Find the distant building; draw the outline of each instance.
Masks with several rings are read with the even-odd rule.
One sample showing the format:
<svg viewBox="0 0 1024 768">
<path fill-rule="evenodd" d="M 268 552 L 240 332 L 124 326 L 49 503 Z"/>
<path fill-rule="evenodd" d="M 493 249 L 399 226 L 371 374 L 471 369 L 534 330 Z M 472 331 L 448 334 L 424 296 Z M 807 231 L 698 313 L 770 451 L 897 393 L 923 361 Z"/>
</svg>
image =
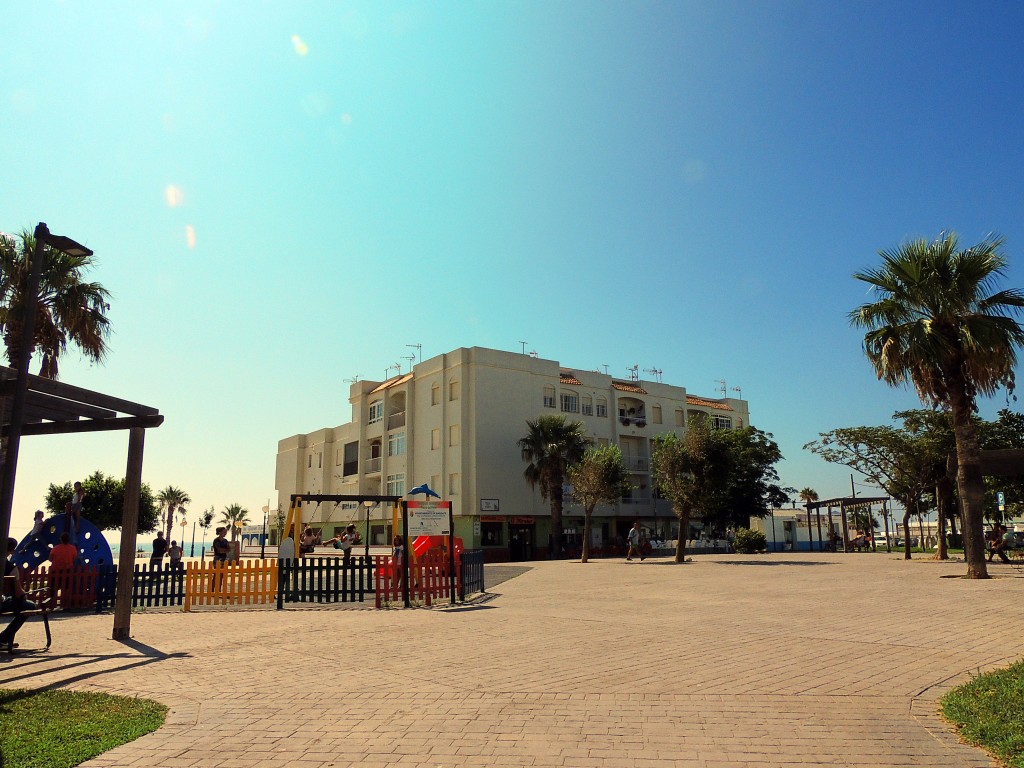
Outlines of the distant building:
<svg viewBox="0 0 1024 768">
<path fill-rule="evenodd" d="M 616 378 L 600 372 L 566 368 L 557 361 L 473 346 L 457 349 L 416 364 L 410 373 L 382 381 L 360 381 L 350 385 L 351 422 L 285 438 L 278 445 L 276 480 L 280 507 L 287 510 L 291 494 L 405 495 L 410 488 L 425 483 L 455 505 L 456 531 L 468 547 L 483 547 L 491 560 L 545 558 L 550 534 L 550 505 L 522 478 L 525 465 L 516 442 L 527 433 L 526 422 L 551 413 L 582 421 L 595 444 L 619 444 L 635 488 L 612 507 L 596 509 L 594 538 L 599 544 L 625 535 L 636 518 L 666 539 L 677 535 L 670 504 L 653 496 L 650 461 L 652 440 L 662 432 L 684 433 L 689 420 L 699 414 L 710 418 L 718 427 L 739 428 L 749 425 L 747 401 L 731 398 L 713 399 L 689 395 L 685 388 L 656 382 Z M 366 511 L 353 505 L 309 505 L 303 514 L 328 538 L 353 522 L 366 522 Z M 386 544 L 391 538 L 391 511 L 371 510 L 369 524 L 372 545 Z M 583 527 L 581 506 L 567 503 L 562 517 L 568 544 L 578 543 Z"/>
</svg>

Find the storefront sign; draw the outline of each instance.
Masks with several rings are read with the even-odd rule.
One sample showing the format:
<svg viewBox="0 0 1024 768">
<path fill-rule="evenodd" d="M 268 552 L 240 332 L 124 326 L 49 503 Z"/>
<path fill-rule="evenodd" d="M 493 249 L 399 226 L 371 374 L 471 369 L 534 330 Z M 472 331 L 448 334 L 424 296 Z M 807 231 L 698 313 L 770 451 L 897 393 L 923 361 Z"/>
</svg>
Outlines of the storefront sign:
<svg viewBox="0 0 1024 768">
<path fill-rule="evenodd" d="M 499 512 L 499 499 L 480 499 L 480 512 Z"/>
<path fill-rule="evenodd" d="M 409 536 L 415 536 L 446 535 L 450 535 L 449 517 L 451 502 L 443 501 L 409 501 L 407 505 L 408 509 Z"/>
<path fill-rule="evenodd" d="M 480 515 L 480 522 L 486 522 L 501 523 L 505 521 L 505 516 L 497 515 Z"/>
<path fill-rule="evenodd" d="M 517 517 L 515 516 L 510 518 L 509 522 L 513 525 L 533 525 L 535 522 L 535 518 L 531 516 L 527 517 Z"/>
</svg>

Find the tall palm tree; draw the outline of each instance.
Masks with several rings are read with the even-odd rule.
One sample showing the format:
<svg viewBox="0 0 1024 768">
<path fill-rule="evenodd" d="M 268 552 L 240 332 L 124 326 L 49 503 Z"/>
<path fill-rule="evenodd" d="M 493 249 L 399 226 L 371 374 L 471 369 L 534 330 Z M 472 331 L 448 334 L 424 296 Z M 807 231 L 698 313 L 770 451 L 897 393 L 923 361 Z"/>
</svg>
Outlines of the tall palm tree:
<svg viewBox="0 0 1024 768">
<path fill-rule="evenodd" d="M 1016 290 L 996 290 L 996 281 L 1003 276 L 1008 262 L 1002 252 L 1003 239 L 992 237 L 961 251 L 952 232 L 930 243 L 919 239 L 894 250 L 880 251 L 883 266 L 853 275 L 871 286 L 880 298 L 873 303 L 864 304 L 849 315 L 853 326 L 867 329 L 863 347 L 879 378 L 893 386 L 913 383 L 922 402 L 947 408 L 951 411 L 958 461 L 957 484 L 962 505 L 968 578 L 988 578 L 984 554 L 982 505 L 984 488 L 977 431 L 972 415 L 977 395 L 992 395 L 1001 386 L 1013 389 L 1017 347 L 1024 345 L 1024 330 L 1014 318 L 1024 307 L 1024 294 Z"/>
<path fill-rule="evenodd" d="M 106 341 L 110 331 L 108 292 L 100 283 L 84 281 L 83 276 L 94 265 L 93 256 L 71 255 L 49 246 L 44 246 L 36 309 L 36 317 L 31 351 L 40 350 L 42 357 L 39 375 L 51 379 L 57 379 L 60 358 L 71 341 L 90 362 L 101 362 L 107 350 Z M 28 281 L 36 238 L 26 231 L 17 236 L 0 234 L 0 329 L 8 360 L 12 365 L 19 359 L 26 311 Z"/>
<path fill-rule="evenodd" d="M 166 511 L 165 530 L 165 535 L 168 540 L 171 540 L 175 510 L 185 512 L 187 507 L 191 502 L 190 496 L 182 490 L 173 486 L 169 486 L 158 493 L 157 499 Z"/>
<path fill-rule="evenodd" d="M 531 487 L 540 487 L 542 499 L 550 500 L 551 510 L 551 536 L 550 557 L 560 557 L 562 550 L 562 528 L 563 486 L 567 467 L 580 462 L 590 442 L 581 421 L 567 422 L 565 416 L 541 416 L 535 421 L 527 421 L 528 434 L 518 441 L 522 457 L 528 463 L 523 475 Z"/>
<path fill-rule="evenodd" d="M 233 543 L 237 538 L 239 526 L 243 526 L 249 522 L 249 511 L 245 509 L 236 503 L 234 503 L 225 507 L 221 514 L 220 522 L 230 527 L 231 537 Z"/>
</svg>

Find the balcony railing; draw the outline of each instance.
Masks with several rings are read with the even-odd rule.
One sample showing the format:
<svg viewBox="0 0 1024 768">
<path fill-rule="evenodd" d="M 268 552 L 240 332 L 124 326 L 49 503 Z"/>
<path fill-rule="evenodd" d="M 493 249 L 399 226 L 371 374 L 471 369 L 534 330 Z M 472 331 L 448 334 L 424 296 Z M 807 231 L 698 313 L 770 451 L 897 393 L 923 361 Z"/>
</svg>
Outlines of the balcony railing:
<svg viewBox="0 0 1024 768">
<path fill-rule="evenodd" d="M 381 471 L 381 464 L 382 460 L 381 457 L 372 457 L 364 460 L 364 470 L 366 473 L 379 472 Z"/>
<path fill-rule="evenodd" d="M 406 411 L 402 411 L 393 414 L 388 417 L 387 429 L 390 430 L 406 426 Z"/>
<path fill-rule="evenodd" d="M 638 506 L 636 505 L 650 506 L 651 502 L 651 495 L 632 495 L 632 496 L 620 499 L 622 505 L 627 506 Z"/>
<path fill-rule="evenodd" d="M 623 463 L 627 470 L 646 472 L 649 470 L 649 459 L 645 457 L 624 457 Z"/>
</svg>

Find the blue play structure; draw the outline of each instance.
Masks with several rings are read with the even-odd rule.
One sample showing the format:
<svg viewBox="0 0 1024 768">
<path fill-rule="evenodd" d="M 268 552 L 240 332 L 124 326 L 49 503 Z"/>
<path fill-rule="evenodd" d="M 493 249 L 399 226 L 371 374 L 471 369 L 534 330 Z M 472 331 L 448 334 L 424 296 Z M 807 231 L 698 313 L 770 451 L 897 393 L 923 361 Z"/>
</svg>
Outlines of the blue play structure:
<svg viewBox="0 0 1024 768">
<path fill-rule="evenodd" d="M 45 520 L 41 533 L 36 536 L 30 534 L 21 541 L 15 550 L 13 558 L 14 564 L 21 568 L 32 569 L 49 560 L 49 553 L 53 546 L 59 544 L 61 535 L 66 530 L 65 514 L 60 514 Z M 100 531 L 93 523 L 83 517 L 80 518 L 77 542 L 80 563 L 89 566 L 108 566 L 112 564 L 112 554 L 108 543 Z"/>
</svg>

